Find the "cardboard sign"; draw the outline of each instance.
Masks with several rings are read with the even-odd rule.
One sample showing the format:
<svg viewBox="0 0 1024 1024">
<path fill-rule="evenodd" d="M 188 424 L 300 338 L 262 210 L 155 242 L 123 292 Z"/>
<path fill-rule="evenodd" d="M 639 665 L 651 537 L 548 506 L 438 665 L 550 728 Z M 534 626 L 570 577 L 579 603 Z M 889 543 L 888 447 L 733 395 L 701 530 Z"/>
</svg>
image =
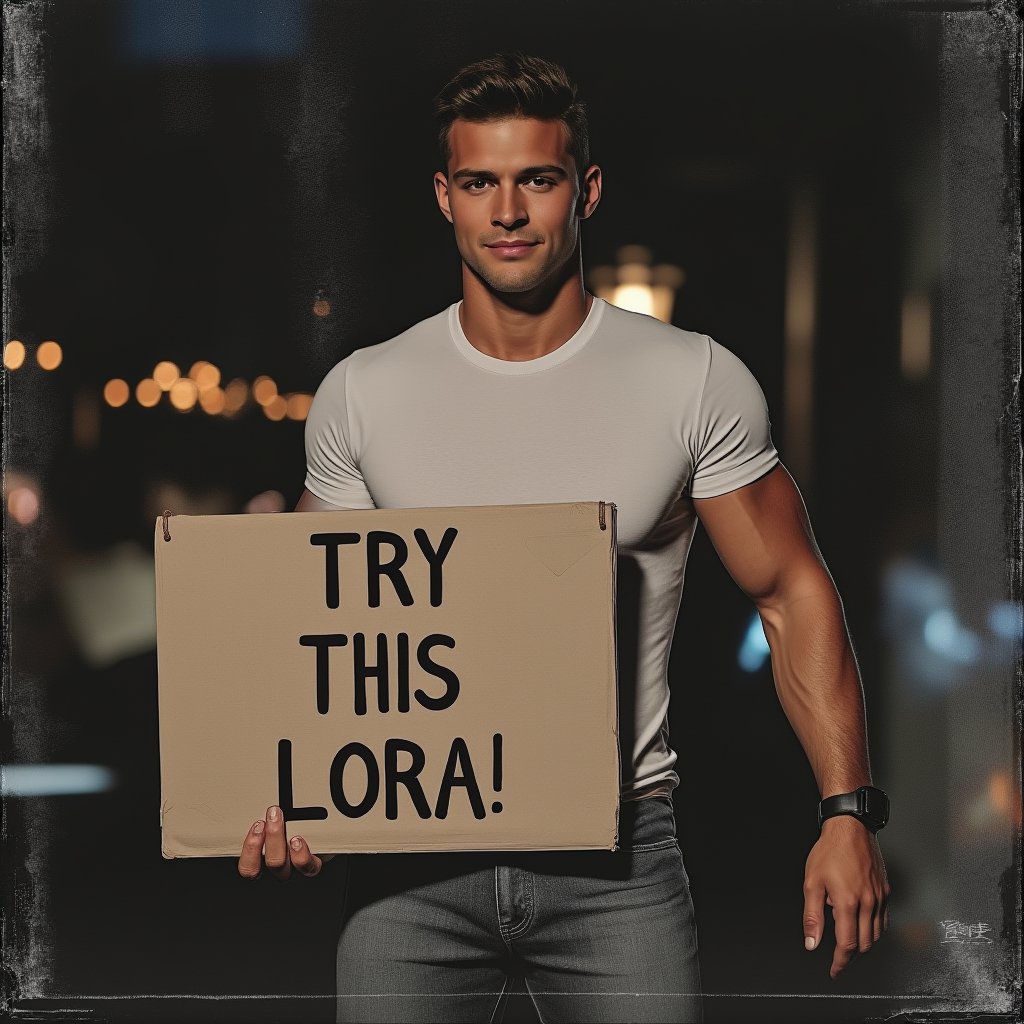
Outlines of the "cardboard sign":
<svg viewBox="0 0 1024 1024">
<path fill-rule="evenodd" d="M 608 502 L 157 518 L 155 541 L 157 586 L 162 845 L 164 857 L 237 856 L 250 824 L 275 802 L 284 807 L 290 834 L 301 833 L 315 852 L 613 849 L 616 844 L 619 786 L 615 628 L 615 506 Z"/>
</svg>

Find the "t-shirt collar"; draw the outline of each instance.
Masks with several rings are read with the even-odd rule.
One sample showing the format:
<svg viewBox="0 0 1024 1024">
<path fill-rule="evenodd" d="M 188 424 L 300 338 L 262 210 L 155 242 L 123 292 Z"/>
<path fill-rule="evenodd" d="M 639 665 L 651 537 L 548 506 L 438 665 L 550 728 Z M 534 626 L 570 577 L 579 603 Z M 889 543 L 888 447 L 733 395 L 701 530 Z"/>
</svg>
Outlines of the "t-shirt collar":
<svg viewBox="0 0 1024 1024">
<path fill-rule="evenodd" d="M 450 306 L 448 312 L 450 334 L 457 349 L 467 360 L 481 368 L 492 372 L 511 375 L 533 374 L 560 365 L 582 349 L 593 335 L 600 321 L 606 304 L 605 300 L 594 295 L 591 307 L 579 328 L 571 337 L 554 351 L 533 359 L 518 361 L 501 359 L 487 354 L 474 347 L 465 335 L 460 320 L 459 313 L 462 303 L 461 299 Z"/>
</svg>

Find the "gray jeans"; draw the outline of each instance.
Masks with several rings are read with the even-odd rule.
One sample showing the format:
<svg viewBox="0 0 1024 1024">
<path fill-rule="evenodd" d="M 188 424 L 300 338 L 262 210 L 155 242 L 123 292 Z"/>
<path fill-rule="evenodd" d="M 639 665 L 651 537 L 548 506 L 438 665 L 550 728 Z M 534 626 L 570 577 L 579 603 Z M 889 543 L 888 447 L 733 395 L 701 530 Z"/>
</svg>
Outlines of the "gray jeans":
<svg viewBox="0 0 1024 1024">
<path fill-rule="evenodd" d="M 337 950 L 337 1022 L 500 1022 L 512 976 L 523 977 L 541 1022 L 697 1022 L 702 1021 L 696 929 L 688 879 L 676 837 L 671 798 L 653 797 L 621 804 L 618 851 L 350 855 L 342 929 Z"/>
</svg>

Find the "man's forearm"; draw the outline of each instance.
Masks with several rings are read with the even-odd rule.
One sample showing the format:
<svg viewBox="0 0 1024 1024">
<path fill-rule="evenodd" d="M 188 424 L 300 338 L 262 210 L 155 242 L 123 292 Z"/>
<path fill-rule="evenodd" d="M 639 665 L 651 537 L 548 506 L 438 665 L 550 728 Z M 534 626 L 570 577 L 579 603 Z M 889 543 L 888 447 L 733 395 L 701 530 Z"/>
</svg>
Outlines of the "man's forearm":
<svg viewBox="0 0 1024 1024">
<path fill-rule="evenodd" d="M 863 690 L 840 599 L 830 578 L 823 572 L 820 578 L 805 580 L 799 591 L 760 601 L 758 607 L 771 652 L 771 663 L 779 700 L 809 759 L 822 798 L 872 784 L 867 744 Z"/>
<path fill-rule="evenodd" d="M 823 798 L 873 784 L 868 757 L 863 691 L 839 596 L 816 545 L 800 494 L 785 468 L 777 467 L 756 482 L 715 497 L 693 501 L 721 559 L 737 584 L 757 605 L 769 644 L 776 688 L 784 710 L 807 755 Z M 856 953 L 868 951 L 888 924 L 889 886 L 877 838 L 864 823 L 845 813 L 827 818 L 807 857 L 804 878 L 803 932 L 807 950 L 818 949 L 825 930 L 826 908 L 831 905 L 837 939 L 829 975 L 835 979 Z"/>
</svg>

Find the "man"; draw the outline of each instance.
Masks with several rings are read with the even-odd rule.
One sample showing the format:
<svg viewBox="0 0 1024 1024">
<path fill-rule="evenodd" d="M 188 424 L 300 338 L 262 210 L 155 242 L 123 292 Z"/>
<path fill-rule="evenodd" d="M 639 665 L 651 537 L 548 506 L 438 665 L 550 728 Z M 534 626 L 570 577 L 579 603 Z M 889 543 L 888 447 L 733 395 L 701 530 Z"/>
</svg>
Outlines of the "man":
<svg viewBox="0 0 1024 1024">
<path fill-rule="evenodd" d="M 462 255 L 463 300 L 388 341 L 357 351 L 331 369 L 317 392 L 306 426 L 307 478 L 297 510 L 614 500 L 619 524 L 620 732 L 623 771 L 620 850 L 612 852 L 350 856 L 347 906 L 338 951 L 338 1020 L 497 1020 L 508 973 L 522 974 L 542 1021 L 700 1020 L 697 942 L 688 882 L 675 835 L 671 794 L 678 781 L 667 733 L 667 664 L 689 546 L 699 517 L 730 574 L 757 605 L 769 643 L 779 698 L 810 760 L 823 799 L 834 797 L 806 865 L 804 931 L 808 949 L 823 938 L 826 903 L 833 908 L 837 944 L 830 972 L 833 978 L 887 928 L 889 886 L 876 838 L 880 790 L 845 796 L 871 784 L 861 686 L 837 591 L 815 545 L 800 495 L 773 447 L 761 388 L 738 358 L 712 340 L 612 306 L 583 288 L 580 232 L 601 201 L 601 169 L 590 162 L 585 111 L 563 69 L 517 53 L 464 68 L 437 97 L 443 168 L 433 177 L 437 199 Z M 279 807 L 271 807 L 245 838 L 238 871 L 255 879 L 265 863 L 279 877 L 318 874 L 329 855 L 315 856 L 298 835 L 288 840 Z"/>
</svg>

